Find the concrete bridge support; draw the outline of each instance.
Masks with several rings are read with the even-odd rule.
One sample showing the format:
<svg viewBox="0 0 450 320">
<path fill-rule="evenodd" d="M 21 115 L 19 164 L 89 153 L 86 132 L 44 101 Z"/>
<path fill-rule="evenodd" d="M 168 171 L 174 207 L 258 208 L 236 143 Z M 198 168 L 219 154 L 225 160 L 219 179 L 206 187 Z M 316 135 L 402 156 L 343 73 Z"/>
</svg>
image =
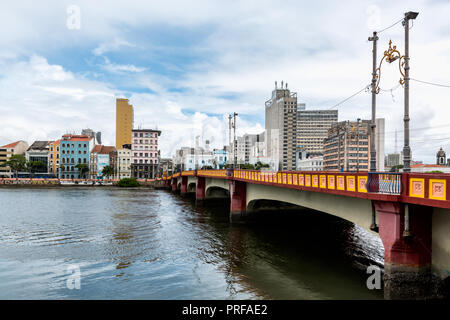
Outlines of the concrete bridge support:
<svg viewBox="0 0 450 320">
<path fill-rule="evenodd" d="M 436 284 L 431 273 L 432 253 L 432 208 L 430 207 L 415 205 L 408 205 L 408 207 L 401 203 L 385 202 L 377 201 L 374 203 L 378 214 L 379 234 L 384 245 L 385 249 L 385 265 L 384 294 L 386 299 L 420 299 L 435 296 Z M 409 225 L 409 233 L 405 231 L 405 226 Z"/>
<path fill-rule="evenodd" d="M 182 176 L 181 179 L 180 194 L 183 196 L 187 194 L 188 190 L 188 177 L 186 176 Z"/>
<path fill-rule="evenodd" d="M 239 181 L 233 180 L 235 181 L 230 181 L 230 187 L 229 185 L 231 203 L 230 204 L 230 222 L 241 222 L 245 221 L 247 202 L 246 187 L 246 182 Z"/>
<path fill-rule="evenodd" d="M 196 205 L 203 205 L 206 198 L 206 181 L 205 177 L 201 177 L 197 176 L 196 179 L 197 180 L 196 185 Z"/>
<path fill-rule="evenodd" d="M 172 192 L 174 192 L 174 194 L 177 190 L 177 178 L 172 178 L 172 182 L 170 183 L 172 183 L 171 188 Z"/>
</svg>

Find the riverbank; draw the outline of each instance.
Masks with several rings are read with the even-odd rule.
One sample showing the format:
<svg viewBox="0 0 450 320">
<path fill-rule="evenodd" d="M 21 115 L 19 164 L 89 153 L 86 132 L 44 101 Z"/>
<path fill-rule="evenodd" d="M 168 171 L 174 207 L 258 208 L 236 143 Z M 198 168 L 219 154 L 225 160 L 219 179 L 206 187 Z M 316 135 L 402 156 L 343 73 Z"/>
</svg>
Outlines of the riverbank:
<svg viewBox="0 0 450 320">
<path fill-rule="evenodd" d="M 79 186 L 88 187 L 117 187 L 119 180 L 85 180 L 79 179 L 75 180 L 51 179 L 14 179 L 9 178 L 5 179 L 0 179 L 0 187 L 38 187 L 42 186 L 49 187 L 81 187 Z M 149 187 L 153 188 L 155 185 L 155 180 L 138 180 L 140 187 Z"/>
</svg>

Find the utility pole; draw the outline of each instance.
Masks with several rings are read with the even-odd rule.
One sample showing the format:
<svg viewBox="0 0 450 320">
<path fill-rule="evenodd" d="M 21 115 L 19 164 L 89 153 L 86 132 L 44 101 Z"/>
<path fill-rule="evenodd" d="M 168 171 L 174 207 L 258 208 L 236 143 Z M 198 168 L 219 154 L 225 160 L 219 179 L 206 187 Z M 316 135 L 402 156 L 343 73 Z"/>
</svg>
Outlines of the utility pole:
<svg viewBox="0 0 450 320">
<path fill-rule="evenodd" d="M 228 150 L 229 152 L 228 159 L 230 159 L 232 155 L 232 150 L 231 152 L 232 146 L 231 137 L 232 121 L 232 116 L 230 113 L 228 117 L 229 123 L 229 146 Z"/>
<path fill-rule="evenodd" d="M 361 119 L 359 117 L 357 120 L 357 172 L 359 172 L 359 150 L 360 152 L 359 143 L 360 128 L 359 124 Z"/>
<path fill-rule="evenodd" d="M 404 138 L 403 159 L 404 165 L 403 172 L 410 172 L 411 152 L 409 141 L 409 123 L 410 119 L 409 114 L 409 72 L 410 68 L 409 63 L 409 20 L 412 20 L 416 18 L 418 14 L 417 12 L 410 12 L 405 13 L 405 17 L 403 21 L 403 25 L 405 30 L 405 53 L 404 60 L 405 64 L 404 71 L 405 69 L 404 84 Z"/>
<path fill-rule="evenodd" d="M 238 115 L 235 111 L 233 114 L 233 120 L 234 138 L 234 168 L 238 167 L 237 166 L 237 147 L 236 130 L 236 118 Z"/>
<path fill-rule="evenodd" d="M 377 32 L 373 32 L 373 36 L 368 38 L 368 40 L 373 42 L 373 47 L 372 51 L 373 55 L 372 76 L 371 88 L 372 96 L 372 115 L 370 127 L 370 172 L 377 172 L 376 163 L 375 135 L 376 117 L 376 96 L 377 92 L 376 88 L 377 80 L 376 65 L 377 61 L 377 41 L 378 39 Z"/>
</svg>

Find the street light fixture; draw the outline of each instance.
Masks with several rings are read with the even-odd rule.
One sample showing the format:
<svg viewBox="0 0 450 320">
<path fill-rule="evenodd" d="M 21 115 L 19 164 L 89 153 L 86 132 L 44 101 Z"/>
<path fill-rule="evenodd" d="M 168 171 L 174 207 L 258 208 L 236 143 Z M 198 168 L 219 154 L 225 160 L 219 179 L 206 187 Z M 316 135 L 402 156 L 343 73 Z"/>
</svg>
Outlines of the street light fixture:
<svg viewBox="0 0 450 320">
<path fill-rule="evenodd" d="M 404 166 L 403 169 L 404 172 L 410 172 L 411 152 L 409 134 L 409 123 L 410 119 L 409 114 L 409 69 L 410 71 L 409 62 L 409 20 L 416 19 L 419 13 L 410 11 L 406 13 L 403 22 L 405 33 L 405 55 L 402 56 L 395 46 L 392 46 L 392 41 L 389 41 L 389 48 L 385 51 L 382 59 L 380 62 L 379 66 L 376 70 L 376 76 L 377 82 L 373 93 L 378 94 L 380 90 L 379 84 L 381 76 L 381 67 L 384 60 L 391 63 L 399 59 L 399 70 L 402 76 L 399 81 L 400 84 L 404 86 L 404 136 L 403 159 Z"/>
</svg>

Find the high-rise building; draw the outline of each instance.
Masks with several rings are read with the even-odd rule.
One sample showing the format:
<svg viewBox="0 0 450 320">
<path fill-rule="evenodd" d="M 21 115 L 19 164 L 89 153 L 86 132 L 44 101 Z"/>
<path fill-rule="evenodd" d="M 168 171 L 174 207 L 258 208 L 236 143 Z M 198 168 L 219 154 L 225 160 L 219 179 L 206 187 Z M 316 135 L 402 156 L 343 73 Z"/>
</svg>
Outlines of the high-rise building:
<svg viewBox="0 0 450 320">
<path fill-rule="evenodd" d="M 306 151 L 307 154 L 313 156 L 318 156 L 323 155 L 323 140 L 328 137 L 328 131 L 338 120 L 338 110 L 305 110 L 304 105 L 299 105 L 297 120 L 297 147 L 301 148 Z"/>
<path fill-rule="evenodd" d="M 342 121 L 332 125 L 328 132 L 328 136 L 324 141 L 324 147 L 323 164 L 324 170 L 333 170 L 354 171 L 359 169 L 361 171 L 369 171 L 370 165 L 370 120 L 364 120 L 360 121 Z M 375 141 L 377 156 L 377 171 L 384 171 L 384 119 L 376 119 Z"/>
<path fill-rule="evenodd" d="M 383 118 L 377 118 L 375 122 L 376 125 L 375 130 L 375 139 L 376 161 L 376 168 L 378 172 L 384 172 L 385 168 L 384 162 L 385 154 L 385 119 Z M 411 160 L 412 158 L 412 153 L 411 155 Z"/>
<path fill-rule="evenodd" d="M 132 137 L 133 121 L 134 114 L 133 113 L 133 105 L 129 104 L 128 99 L 121 98 L 117 98 L 116 101 L 116 149 L 121 149 L 124 144 L 131 144 Z"/>
<path fill-rule="evenodd" d="M 296 166 L 297 125 L 297 93 L 293 92 L 291 93 L 287 86 L 283 87 L 283 80 L 279 89 L 275 83 L 275 88 L 272 92 L 272 97 L 265 104 L 265 114 L 266 144 L 266 152 L 269 159 L 271 159 L 271 166 L 277 170 L 295 170 Z"/>
<path fill-rule="evenodd" d="M 132 132 L 131 157 L 131 165 L 132 177 L 140 179 L 154 179 L 158 173 L 159 165 L 159 157 L 160 155 L 158 147 L 158 138 L 161 134 L 162 131 L 150 129 L 134 129 Z"/>
<path fill-rule="evenodd" d="M 369 134 L 370 126 L 370 120 L 363 120 L 359 122 L 355 121 L 344 121 L 334 124 L 328 131 L 328 136 L 324 141 L 324 147 L 323 164 L 324 170 L 349 171 L 355 171 L 359 169 L 361 171 L 368 171 L 369 167 L 370 147 L 370 138 Z"/>
</svg>

